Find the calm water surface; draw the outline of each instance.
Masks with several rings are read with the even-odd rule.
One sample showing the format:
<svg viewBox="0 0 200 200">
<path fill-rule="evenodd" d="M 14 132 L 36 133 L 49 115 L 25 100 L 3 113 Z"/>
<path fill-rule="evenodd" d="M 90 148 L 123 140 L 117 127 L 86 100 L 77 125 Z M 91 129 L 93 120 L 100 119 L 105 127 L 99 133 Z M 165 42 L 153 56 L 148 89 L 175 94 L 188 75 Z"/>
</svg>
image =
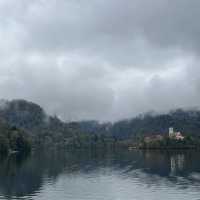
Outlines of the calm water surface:
<svg viewBox="0 0 200 200">
<path fill-rule="evenodd" d="M 167 152 L 151 151 L 116 151 L 112 152 L 92 151 L 78 151 L 74 152 L 45 150 L 45 152 L 36 152 L 27 158 L 17 155 L 4 159 L 0 160 L 0 199 L 54 200 L 180 200 L 200 200 L 200 152 L 190 151 Z"/>
</svg>

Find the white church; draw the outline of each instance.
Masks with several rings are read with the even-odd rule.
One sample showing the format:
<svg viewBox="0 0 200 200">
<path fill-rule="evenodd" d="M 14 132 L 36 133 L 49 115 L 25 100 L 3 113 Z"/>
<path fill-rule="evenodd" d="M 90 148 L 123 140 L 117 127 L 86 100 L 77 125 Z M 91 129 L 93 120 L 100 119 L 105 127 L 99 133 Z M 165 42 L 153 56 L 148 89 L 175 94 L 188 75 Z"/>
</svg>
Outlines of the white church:
<svg viewBox="0 0 200 200">
<path fill-rule="evenodd" d="M 169 130 L 169 138 L 175 139 L 178 140 L 183 140 L 184 138 L 184 136 L 180 133 L 182 132 L 174 132 L 174 131 L 173 127 L 170 127 Z"/>
</svg>

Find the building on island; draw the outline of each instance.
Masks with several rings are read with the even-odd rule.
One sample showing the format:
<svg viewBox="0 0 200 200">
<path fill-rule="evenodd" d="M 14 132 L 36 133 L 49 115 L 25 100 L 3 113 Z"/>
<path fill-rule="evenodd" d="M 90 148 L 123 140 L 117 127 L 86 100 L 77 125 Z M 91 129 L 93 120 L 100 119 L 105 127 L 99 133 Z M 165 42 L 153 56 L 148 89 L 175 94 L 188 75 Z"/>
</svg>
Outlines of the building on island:
<svg viewBox="0 0 200 200">
<path fill-rule="evenodd" d="M 167 134 L 155 134 L 151 133 L 144 137 L 144 141 L 147 143 L 158 141 L 162 141 L 165 137 L 166 139 Z M 182 132 L 175 132 L 172 126 L 171 128 L 170 126 L 168 136 L 170 139 L 179 140 L 184 140 L 184 136 L 180 133 Z"/>
<path fill-rule="evenodd" d="M 145 142 L 148 143 L 154 141 L 159 141 L 163 140 L 163 136 L 161 135 L 156 134 L 154 135 L 146 136 L 144 139 Z"/>
<path fill-rule="evenodd" d="M 170 127 L 169 130 L 169 138 L 175 139 L 178 140 L 183 140 L 184 138 L 184 136 L 180 133 L 182 132 L 174 132 L 174 131 L 173 127 Z"/>
</svg>

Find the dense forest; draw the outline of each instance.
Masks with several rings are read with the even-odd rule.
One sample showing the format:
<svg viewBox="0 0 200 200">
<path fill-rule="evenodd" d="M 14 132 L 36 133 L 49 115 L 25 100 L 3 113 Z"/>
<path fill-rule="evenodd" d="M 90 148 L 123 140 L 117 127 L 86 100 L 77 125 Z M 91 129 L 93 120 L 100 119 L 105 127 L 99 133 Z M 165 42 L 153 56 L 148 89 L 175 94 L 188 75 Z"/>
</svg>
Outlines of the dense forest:
<svg viewBox="0 0 200 200">
<path fill-rule="evenodd" d="M 25 131 L 19 129 L 14 126 L 11 126 L 7 124 L 4 120 L 0 119 L 0 154 L 6 155 L 6 154 L 14 152 L 21 152 L 25 153 L 30 152 L 31 148 L 31 141 L 29 137 Z"/>
<path fill-rule="evenodd" d="M 42 146 L 53 146 L 77 148 L 100 147 L 107 147 L 126 146 L 131 144 L 145 136 L 157 134 L 166 135 L 169 127 L 174 127 L 175 130 L 180 131 L 185 135 L 189 135 L 193 137 L 200 137 L 200 110 L 186 110 L 178 109 L 165 114 L 144 114 L 131 119 L 124 120 L 113 123 L 101 123 L 97 121 L 64 122 L 56 116 L 48 116 L 40 106 L 34 103 L 23 100 L 13 100 L 11 101 L 1 101 L 0 106 L 0 119 L 6 123 L 9 128 L 1 128 L 1 143 L 5 142 L 6 146 L 10 146 L 6 149 L 18 149 L 11 145 L 10 139 L 6 130 L 16 133 L 19 132 L 27 141 L 30 140 L 33 147 Z"/>
</svg>

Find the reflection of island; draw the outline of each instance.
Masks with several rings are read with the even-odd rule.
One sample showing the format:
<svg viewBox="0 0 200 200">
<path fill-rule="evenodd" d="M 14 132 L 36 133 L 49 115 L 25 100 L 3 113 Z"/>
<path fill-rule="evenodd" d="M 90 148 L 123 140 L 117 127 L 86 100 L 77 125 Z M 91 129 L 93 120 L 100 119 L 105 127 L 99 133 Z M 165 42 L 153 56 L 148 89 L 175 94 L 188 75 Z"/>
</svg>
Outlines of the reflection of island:
<svg viewBox="0 0 200 200">
<path fill-rule="evenodd" d="M 5 199 L 10 199 L 13 197 L 26 197 L 39 192 L 46 181 L 53 183 L 61 174 L 77 176 L 81 174 L 85 175 L 95 173 L 102 170 L 109 169 L 109 171 L 115 171 L 119 174 L 122 174 L 132 179 L 139 178 L 141 182 L 145 182 L 149 181 L 148 184 L 159 184 L 159 180 L 162 178 L 166 179 L 170 182 L 177 181 L 176 177 L 182 177 L 187 180 L 189 185 L 198 180 L 191 179 L 191 173 L 198 173 L 200 166 L 200 158 L 198 152 L 192 152 L 188 151 L 184 152 L 164 151 L 123 151 L 123 150 L 111 152 L 104 151 L 98 150 L 100 151 L 77 151 L 73 152 L 59 151 L 60 152 L 54 151 L 36 152 L 31 156 L 27 158 L 21 157 L 14 155 L 11 157 L 0 162 L 0 196 L 3 195 Z M 158 179 L 155 177 L 161 177 Z"/>
<path fill-rule="evenodd" d="M 34 193 L 41 185 L 41 177 L 40 172 L 35 171 L 31 173 L 31 169 L 29 165 L 28 160 L 22 156 L 23 157 L 16 155 L 12 155 L 12 156 L 7 158 L 1 162 L 0 169 L 0 193 L 4 195 L 9 199 L 14 196 L 16 197 L 21 196 L 26 196 L 27 194 Z"/>
<path fill-rule="evenodd" d="M 23 197 L 34 193 L 40 190 L 46 177 L 54 180 L 64 168 L 64 163 L 61 159 L 58 163 L 59 156 L 54 157 L 56 156 L 51 153 L 48 155 L 41 152 L 40 153 L 36 153 L 32 156 L 26 157 L 16 154 L 2 160 L 0 164 L 0 192 L 4 197 L 9 199 L 12 197 Z"/>
<path fill-rule="evenodd" d="M 177 155 L 172 155 L 170 159 L 171 163 L 171 174 L 173 175 L 177 173 L 175 172 L 182 171 L 184 169 L 185 155 L 183 154 L 175 154 Z"/>
<path fill-rule="evenodd" d="M 199 152 L 195 151 L 187 151 L 189 150 L 183 151 L 171 151 L 173 150 L 167 151 L 160 151 L 156 150 L 158 151 L 143 151 L 143 167 L 145 172 L 148 173 L 158 175 L 164 177 L 176 176 L 180 176 L 186 178 L 193 172 L 195 171 L 199 171 L 200 165 L 200 161 Z"/>
</svg>

